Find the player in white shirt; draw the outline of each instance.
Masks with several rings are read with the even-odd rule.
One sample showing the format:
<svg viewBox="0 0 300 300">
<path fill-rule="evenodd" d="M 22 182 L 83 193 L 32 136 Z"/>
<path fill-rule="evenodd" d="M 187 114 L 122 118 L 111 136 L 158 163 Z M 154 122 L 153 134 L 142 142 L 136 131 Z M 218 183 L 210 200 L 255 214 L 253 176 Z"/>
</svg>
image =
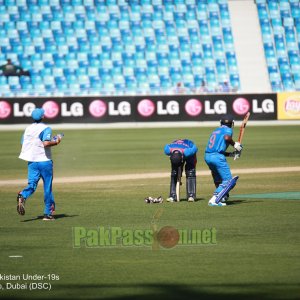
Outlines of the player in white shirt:
<svg viewBox="0 0 300 300">
<path fill-rule="evenodd" d="M 28 186 L 18 193 L 17 200 L 17 210 L 20 215 L 25 215 L 25 202 L 35 191 L 41 177 L 44 184 L 44 216 L 43 220 L 54 220 L 53 214 L 55 210 L 55 203 L 52 191 L 53 169 L 53 163 L 51 153 L 51 147 L 58 145 L 61 141 L 61 137 L 59 136 L 54 139 L 52 137 L 52 129 L 42 122 L 45 111 L 41 108 L 37 108 L 32 112 L 31 116 L 34 121 L 31 125 L 26 128 L 22 140 L 22 149 L 19 158 L 28 161 Z"/>
</svg>

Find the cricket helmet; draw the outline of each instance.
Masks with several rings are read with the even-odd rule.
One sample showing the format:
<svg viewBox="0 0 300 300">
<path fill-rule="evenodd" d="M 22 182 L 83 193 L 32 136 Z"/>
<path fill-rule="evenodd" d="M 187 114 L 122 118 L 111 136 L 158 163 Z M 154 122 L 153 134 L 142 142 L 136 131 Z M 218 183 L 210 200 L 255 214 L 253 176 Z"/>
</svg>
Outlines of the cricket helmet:
<svg viewBox="0 0 300 300">
<path fill-rule="evenodd" d="M 174 150 L 170 156 L 171 163 L 175 166 L 180 166 L 182 163 L 183 156 L 181 152 L 177 150 L 175 150 L 175 152 Z"/>
<path fill-rule="evenodd" d="M 234 126 L 234 120 L 232 115 L 226 115 L 222 117 L 220 121 L 221 125 L 224 125 L 230 127 L 230 128 Z"/>
</svg>

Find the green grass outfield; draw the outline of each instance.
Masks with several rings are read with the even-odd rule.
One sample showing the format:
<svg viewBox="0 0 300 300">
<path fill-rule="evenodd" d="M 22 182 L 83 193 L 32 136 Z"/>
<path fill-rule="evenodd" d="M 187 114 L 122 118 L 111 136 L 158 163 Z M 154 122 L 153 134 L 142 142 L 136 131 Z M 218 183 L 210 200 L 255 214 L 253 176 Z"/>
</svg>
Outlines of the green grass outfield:
<svg viewBox="0 0 300 300">
<path fill-rule="evenodd" d="M 16 195 L 25 185 L 12 182 L 17 179 L 26 179 L 26 163 L 17 158 L 19 154 L 21 131 L 0 132 L 0 298 L 103 299 L 295 299 L 300 299 L 300 241 L 299 237 L 300 219 L 300 199 L 284 198 L 284 193 L 300 192 L 300 171 L 256 173 L 259 168 L 300 167 L 300 139 L 299 126 L 250 126 L 245 130 L 243 155 L 238 161 L 228 160 L 233 170 L 254 168 L 241 176 L 232 194 L 230 205 L 226 207 L 208 207 L 207 202 L 215 188 L 209 175 L 197 176 L 197 203 L 183 201 L 179 203 L 144 204 L 145 196 L 168 196 L 169 176 L 145 179 L 145 173 L 168 174 L 170 167 L 169 160 L 163 153 L 164 145 L 177 138 L 190 138 L 199 146 L 197 171 L 208 171 L 203 159 L 203 153 L 211 128 L 100 129 L 90 130 L 67 130 L 62 143 L 53 149 L 56 178 L 79 176 L 104 176 L 120 174 L 143 174 L 140 179 L 115 180 L 94 182 L 54 183 L 54 193 L 57 206 L 57 221 L 45 222 L 40 219 L 43 209 L 43 196 L 42 183 L 26 205 L 26 215 L 22 217 L 16 213 Z M 187 233 L 197 229 L 203 235 L 189 244 L 188 240 L 171 248 L 158 246 L 164 242 L 159 239 L 117 239 L 116 245 L 102 245 L 97 234 L 101 228 L 117 230 L 123 237 L 138 233 L 142 235 L 150 230 L 161 233 L 168 226 Z M 5 275 L 34 275 L 45 276 L 43 280 L 10 280 Z M 31 283 L 51 284 L 51 290 L 28 290 Z M 89 236 L 82 240 L 78 247 L 74 248 L 79 226 Z M 5 289 L 7 283 L 27 283 L 26 290 Z M 215 240 L 205 238 L 205 232 L 211 232 L 216 231 Z M 269 196 L 265 198 L 251 198 L 251 194 L 265 194 Z M 269 197 L 273 193 L 281 193 L 279 197 Z M 235 127 L 235 138 L 239 132 Z"/>
</svg>

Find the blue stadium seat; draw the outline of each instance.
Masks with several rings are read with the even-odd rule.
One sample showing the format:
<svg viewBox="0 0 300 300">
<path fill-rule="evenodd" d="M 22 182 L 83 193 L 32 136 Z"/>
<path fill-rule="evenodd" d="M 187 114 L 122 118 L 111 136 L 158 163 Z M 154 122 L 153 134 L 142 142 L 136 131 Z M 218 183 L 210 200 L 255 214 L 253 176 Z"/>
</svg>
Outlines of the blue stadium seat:
<svg viewBox="0 0 300 300">
<path fill-rule="evenodd" d="M 88 68 L 83 67 L 85 68 L 80 68 L 76 70 L 77 77 L 78 76 L 85 75 L 87 74 L 90 78 L 94 77 L 98 78 L 100 74 L 99 72 L 99 68 L 97 67 L 86 67 Z"/>
<path fill-rule="evenodd" d="M 167 76 L 161 75 L 160 78 L 160 87 L 162 91 L 167 91 L 172 90 L 170 89 L 174 86 L 173 85 L 171 81 L 169 76 Z"/>
<path fill-rule="evenodd" d="M 182 82 L 182 77 L 180 68 L 170 68 L 170 75 L 171 81 L 173 85 L 174 86 L 175 86 L 179 83 Z"/>
<path fill-rule="evenodd" d="M 287 72 L 290 72 L 290 66 L 289 62 L 287 58 L 282 57 L 278 59 L 278 63 L 279 69 L 281 74 L 283 74 Z"/>
<path fill-rule="evenodd" d="M 293 77 L 291 73 L 285 72 L 287 73 L 282 74 L 282 79 L 283 87 L 285 91 L 294 91 L 295 89 L 295 85 Z"/>
<path fill-rule="evenodd" d="M 289 74 L 296 74 L 298 71 L 297 66 L 292 68 L 292 61 L 290 60 L 290 54 L 294 51 L 299 52 L 299 45 L 297 45 L 297 41 L 296 34 L 297 30 L 296 19 L 293 19 L 293 13 L 296 17 L 299 6 L 298 4 L 292 4 L 299 1 L 291 1 L 283 0 L 281 1 L 264 1 L 268 8 L 267 14 L 264 19 L 260 21 L 264 43 L 272 43 L 274 38 L 274 50 L 270 47 L 265 47 L 265 53 L 270 79 L 272 90 L 276 92 L 284 90 L 291 91 L 295 86 L 292 78 Z M 258 11 L 259 11 L 261 4 L 257 4 Z M 279 69 L 280 75 L 274 70 Z M 278 64 L 273 62 L 278 59 Z"/>
<path fill-rule="evenodd" d="M 185 88 L 192 89 L 195 87 L 194 77 L 192 73 L 186 73 L 182 75 L 182 81 L 184 85 Z"/>
<path fill-rule="evenodd" d="M 240 79 L 238 75 L 236 74 L 230 74 L 230 84 L 232 88 L 236 90 L 240 90 Z"/>
<path fill-rule="evenodd" d="M 31 88 L 31 80 L 30 78 L 26 76 L 22 76 L 21 78 L 20 76 L 20 84 L 22 89 L 27 90 Z M 1 87 L 1 83 L 0 85 Z"/>
<path fill-rule="evenodd" d="M 106 0 L 5 0 L 5 7 L 0 6 L 1 21 L 4 26 L 0 30 L 1 53 L 5 56 L 11 53 L 17 58 L 24 53 L 24 57 L 22 61 L 26 67 L 33 68 L 32 72 L 38 76 L 51 76 L 62 80 L 53 81 L 52 85 L 46 86 L 44 82 L 26 83 L 34 88 L 56 91 L 61 95 L 65 93 L 70 94 L 70 83 L 79 94 L 78 83 L 72 82 L 67 83 L 65 77 L 72 78 L 80 76 L 99 78 L 99 69 L 103 78 L 107 80 L 113 76 L 125 75 L 130 70 L 137 68 L 145 68 L 146 78 L 150 80 L 150 84 L 141 79 L 139 83 L 132 81 L 131 88 L 136 88 L 143 93 L 150 88 L 154 91 L 158 91 L 163 83 L 166 88 L 184 76 L 188 77 L 197 75 L 193 72 L 202 65 L 217 59 L 226 60 L 225 51 L 230 50 L 234 51 L 234 43 L 222 45 L 223 32 L 220 25 L 230 30 L 230 21 L 227 1 L 223 0 L 216 1 L 174 0 L 133 0 L 129 3 L 125 1 Z M 96 80 L 92 86 L 92 82 L 85 79 L 83 83 L 79 85 L 79 89 L 86 90 L 90 88 L 99 88 L 101 83 Z M 287 51 L 295 49 L 295 43 L 290 32 L 290 38 Z M 123 82 L 113 88 L 119 91 L 123 88 Z M 192 87 L 193 81 L 190 77 L 185 84 Z M 232 39 L 228 32 L 229 37 L 225 36 L 225 42 Z M 165 71 L 171 67 L 170 73 Z M 158 70 L 165 73 L 159 75 Z M 24 59 L 33 56 L 31 60 Z M 218 65 L 221 73 L 222 68 Z M 108 85 L 112 88 L 110 81 Z M 129 74 L 125 76 L 135 76 Z M 157 76 L 166 76 L 161 78 Z"/>
</svg>

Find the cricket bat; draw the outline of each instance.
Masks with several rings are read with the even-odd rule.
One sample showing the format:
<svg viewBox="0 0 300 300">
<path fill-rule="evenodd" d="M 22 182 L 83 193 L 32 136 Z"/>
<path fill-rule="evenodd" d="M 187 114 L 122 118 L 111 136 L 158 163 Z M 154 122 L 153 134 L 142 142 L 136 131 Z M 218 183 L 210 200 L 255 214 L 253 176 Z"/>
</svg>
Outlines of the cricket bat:
<svg viewBox="0 0 300 300">
<path fill-rule="evenodd" d="M 176 186 L 176 192 L 177 202 L 181 201 L 180 200 L 180 187 L 182 184 L 181 180 L 182 174 L 182 166 L 179 166 L 178 169 L 177 181 Z"/>
<path fill-rule="evenodd" d="M 249 119 L 250 115 L 250 112 L 248 112 L 245 116 L 240 127 L 239 138 L 238 136 L 238 141 L 241 145 L 243 139 L 245 128 Z M 238 158 L 239 154 L 237 152 L 234 157 L 234 161 L 235 160 Z"/>
</svg>

